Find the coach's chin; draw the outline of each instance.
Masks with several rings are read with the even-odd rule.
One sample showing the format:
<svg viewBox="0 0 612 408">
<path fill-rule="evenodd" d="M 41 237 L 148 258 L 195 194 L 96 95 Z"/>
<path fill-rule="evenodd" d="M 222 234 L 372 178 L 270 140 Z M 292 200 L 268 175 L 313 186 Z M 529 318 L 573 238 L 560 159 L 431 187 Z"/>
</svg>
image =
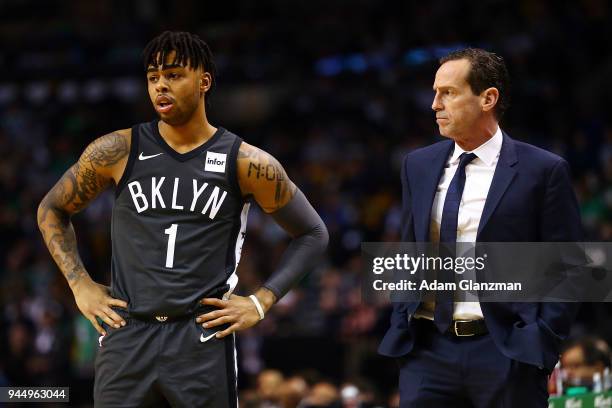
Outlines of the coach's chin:
<svg viewBox="0 0 612 408">
<path fill-rule="evenodd" d="M 499 122 L 508 106 L 508 73 L 502 57 L 480 49 L 465 49 L 442 58 L 433 85 L 435 94 L 432 104 L 440 134 L 449 139 L 411 152 L 405 158 L 401 171 L 403 196 L 402 242 L 425 242 L 436 240 L 447 243 L 464 242 L 530 242 L 581 241 L 582 231 L 577 201 L 571 185 L 569 168 L 565 160 L 551 153 L 512 138 L 500 128 Z M 400 367 L 399 386 L 401 407 L 429 408 L 450 407 L 548 407 L 547 376 L 558 360 L 561 341 L 567 337 L 579 303 L 550 303 L 454 302 L 452 294 L 435 293 L 435 301 L 394 303 L 391 324 L 379 347 L 380 353 L 397 359 Z"/>
</svg>

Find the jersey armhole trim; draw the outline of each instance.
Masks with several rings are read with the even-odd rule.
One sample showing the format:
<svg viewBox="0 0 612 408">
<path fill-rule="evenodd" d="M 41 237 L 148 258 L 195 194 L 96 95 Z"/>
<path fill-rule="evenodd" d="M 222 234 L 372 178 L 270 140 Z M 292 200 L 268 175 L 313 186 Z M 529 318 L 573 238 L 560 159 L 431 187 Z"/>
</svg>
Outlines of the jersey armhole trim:
<svg viewBox="0 0 612 408">
<path fill-rule="evenodd" d="M 229 157 L 229 162 L 228 177 L 230 184 L 241 201 L 245 202 L 244 201 L 238 180 L 237 163 L 237 158 L 239 149 L 243 141 L 240 137 L 236 136 L 236 137 L 230 150 Z"/>
<path fill-rule="evenodd" d="M 139 125 L 134 125 L 131 130 L 131 139 L 130 150 L 127 163 L 121 178 L 116 188 L 115 193 L 115 198 L 118 198 L 131 174 L 133 169 L 136 158 L 136 155 L 138 151 L 139 133 Z"/>
</svg>

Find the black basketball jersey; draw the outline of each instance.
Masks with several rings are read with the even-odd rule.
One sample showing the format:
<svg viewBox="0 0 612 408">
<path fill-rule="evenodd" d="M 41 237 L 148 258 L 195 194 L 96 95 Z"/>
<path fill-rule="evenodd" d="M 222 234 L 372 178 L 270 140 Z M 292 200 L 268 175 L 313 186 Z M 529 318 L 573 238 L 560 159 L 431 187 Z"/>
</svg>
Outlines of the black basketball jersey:
<svg viewBox="0 0 612 408">
<path fill-rule="evenodd" d="M 112 296 L 128 301 L 130 314 L 146 316 L 176 316 L 194 313 L 200 299 L 212 296 L 219 296 L 234 289 L 238 280 L 236 271 L 244 238 L 249 204 L 243 200 L 237 180 L 236 160 L 241 138 L 220 127 L 208 141 L 192 151 L 182 154 L 171 148 L 160 135 L 157 120 L 150 122 L 137 125 L 132 128 L 131 145 L 127 166 L 117 188 L 112 217 Z"/>
</svg>

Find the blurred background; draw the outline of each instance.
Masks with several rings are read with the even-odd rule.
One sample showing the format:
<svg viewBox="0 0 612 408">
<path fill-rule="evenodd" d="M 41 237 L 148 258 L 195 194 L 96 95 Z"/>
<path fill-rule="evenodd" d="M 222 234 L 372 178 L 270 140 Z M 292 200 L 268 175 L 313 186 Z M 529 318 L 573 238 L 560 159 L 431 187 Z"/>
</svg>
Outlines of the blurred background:
<svg viewBox="0 0 612 408">
<path fill-rule="evenodd" d="M 140 53 L 147 42 L 166 28 L 197 33 L 211 46 L 219 72 L 208 118 L 274 155 L 283 163 L 291 179 L 304 191 L 327 224 L 332 239 L 326 259 L 272 310 L 261 324 L 238 336 L 241 404 L 246 407 L 340 406 L 344 407 L 397 406 L 395 361 L 376 355 L 376 347 L 388 325 L 389 305 L 362 305 L 359 282 L 361 241 L 398 241 L 400 194 L 399 169 L 402 157 L 411 150 L 435 142 L 439 137 L 431 109 L 432 85 L 438 58 L 457 48 L 476 46 L 497 52 L 506 59 L 513 81 L 512 104 L 501 125 L 511 136 L 555 152 L 570 161 L 588 240 L 612 240 L 612 93 L 611 4 L 604 0 L 434 1 L 422 2 L 362 0 L 340 1 L 189 1 L 127 0 L 68 1 L 0 0 L 0 385 L 70 385 L 72 406 L 90 406 L 97 333 L 77 311 L 71 292 L 44 245 L 36 225 L 36 207 L 44 195 L 93 138 L 156 117 L 147 95 Z M 286 235 L 257 209 L 252 209 L 240 269 L 240 291 L 247 294 L 266 280 L 287 243 Z M 96 281 L 110 283 L 110 219 L 114 194 L 110 190 L 74 219 L 82 259 Z M 595 334 L 603 343 L 612 341 L 611 304 L 584 304 L 574 328 L 574 338 Z"/>
</svg>

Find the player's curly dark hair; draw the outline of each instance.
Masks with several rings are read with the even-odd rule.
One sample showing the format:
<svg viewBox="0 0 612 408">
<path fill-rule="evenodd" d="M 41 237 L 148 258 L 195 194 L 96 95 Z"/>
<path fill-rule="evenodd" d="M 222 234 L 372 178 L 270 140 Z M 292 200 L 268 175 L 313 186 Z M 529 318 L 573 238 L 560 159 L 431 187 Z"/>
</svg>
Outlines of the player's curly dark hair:
<svg viewBox="0 0 612 408">
<path fill-rule="evenodd" d="M 143 53 L 143 60 L 145 72 L 150 65 L 158 66 L 162 65 L 165 60 L 167 55 L 174 51 L 176 52 L 173 63 L 180 64 L 196 69 L 203 67 L 204 71 L 209 73 L 212 79 L 211 86 L 207 94 L 210 95 L 215 85 L 215 67 L 212 53 L 208 45 L 198 36 L 189 32 L 171 31 L 165 31 L 150 41 L 145 47 Z"/>
<path fill-rule="evenodd" d="M 452 60 L 466 59 L 471 63 L 471 68 L 467 78 L 467 81 L 470 86 L 473 93 L 477 95 L 489 87 L 494 87 L 498 89 L 499 93 L 499 98 L 495 107 L 495 114 L 497 119 L 500 120 L 510 104 L 510 83 L 509 74 L 504 59 L 500 55 L 478 48 L 468 48 L 452 52 L 439 60 L 440 65 Z"/>
</svg>

